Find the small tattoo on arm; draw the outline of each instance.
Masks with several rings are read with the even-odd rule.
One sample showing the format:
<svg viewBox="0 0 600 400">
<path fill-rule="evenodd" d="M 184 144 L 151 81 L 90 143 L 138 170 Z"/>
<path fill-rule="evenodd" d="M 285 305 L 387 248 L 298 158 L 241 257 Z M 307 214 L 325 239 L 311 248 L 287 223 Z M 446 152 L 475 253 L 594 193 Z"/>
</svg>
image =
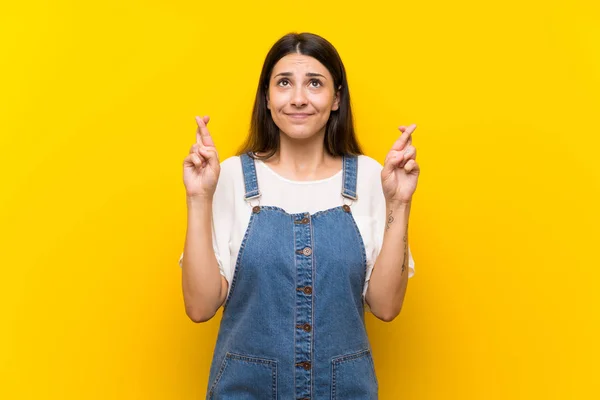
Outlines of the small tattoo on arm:
<svg viewBox="0 0 600 400">
<path fill-rule="evenodd" d="M 393 223 L 394 219 L 392 215 L 392 211 L 391 209 L 387 219 L 386 224 L 386 230 L 389 229 L 391 224 Z"/>
<path fill-rule="evenodd" d="M 403 237 L 404 257 L 403 262 L 401 268 L 401 276 L 403 276 L 406 269 L 406 267 L 408 263 L 408 247 L 407 243 L 408 231 L 408 221 L 406 225 L 406 230 L 404 235 Z M 390 210 L 386 220 L 386 230 L 390 229 L 391 225 L 394 221 L 393 212 L 393 210 Z"/>
</svg>

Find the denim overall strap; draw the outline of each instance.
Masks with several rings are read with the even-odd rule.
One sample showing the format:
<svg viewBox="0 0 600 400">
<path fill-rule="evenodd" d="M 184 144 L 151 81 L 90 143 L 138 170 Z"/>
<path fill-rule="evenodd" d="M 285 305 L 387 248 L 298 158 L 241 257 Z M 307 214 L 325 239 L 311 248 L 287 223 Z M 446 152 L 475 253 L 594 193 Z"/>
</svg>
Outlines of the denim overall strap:
<svg viewBox="0 0 600 400">
<path fill-rule="evenodd" d="M 261 196 L 258 186 L 255 164 L 254 159 L 250 157 L 249 153 L 245 153 L 240 156 L 240 160 L 241 160 L 244 178 L 245 188 L 245 200 L 249 200 L 257 198 Z"/>
<path fill-rule="evenodd" d="M 357 183 L 357 155 L 344 155 L 343 160 L 343 181 L 342 196 L 353 200 L 357 200 L 358 198 L 356 191 Z"/>
</svg>

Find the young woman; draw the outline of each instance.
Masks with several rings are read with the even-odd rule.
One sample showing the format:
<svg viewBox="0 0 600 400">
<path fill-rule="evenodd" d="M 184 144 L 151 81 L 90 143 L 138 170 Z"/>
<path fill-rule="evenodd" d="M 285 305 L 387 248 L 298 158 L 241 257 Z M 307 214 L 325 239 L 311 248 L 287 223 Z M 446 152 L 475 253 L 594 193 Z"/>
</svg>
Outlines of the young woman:
<svg viewBox="0 0 600 400">
<path fill-rule="evenodd" d="M 383 165 L 363 154 L 355 136 L 345 68 L 335 48 L 325 38 L 309 33 L 287 34 L 274 44 L 264 62 L 256 95 L 249 137 L 237 155 L 220 162 L 207 125 L 210 117 L 197 118 L 197 138 L 183 164 L 188 210 L 188 221 L 184 251 L 180 259 L 186 314 L 195 322 L 207 321 L 223 306 L 222 318 L 209 376 L 206 399 L 377 399 L 378 385 L 364 321 L 365 308 L 384 321 L 392 321 L 400 312 L 409 278 L 415 270 L 407 239 L 409 214 L 419 172 L 411 136 L 417 125 L 399 128 L 402 133 L 389 152 Z"/>
</svg>

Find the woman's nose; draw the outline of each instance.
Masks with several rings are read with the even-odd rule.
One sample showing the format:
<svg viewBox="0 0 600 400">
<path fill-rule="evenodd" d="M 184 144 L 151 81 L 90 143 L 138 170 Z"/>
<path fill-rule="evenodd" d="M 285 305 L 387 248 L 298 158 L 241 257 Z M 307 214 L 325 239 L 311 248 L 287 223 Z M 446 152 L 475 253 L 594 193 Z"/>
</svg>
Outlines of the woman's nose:
<svg viewBox="0 0 600 400">
<path fill-rule="evenodd" d="M 301 106 L 307 104 L 307 98 L 305 93 L 302 87 L 301 86 L 297 86 L 294 91 L 292 98 L 291 103 L 296 106 Z"/>
</svg>

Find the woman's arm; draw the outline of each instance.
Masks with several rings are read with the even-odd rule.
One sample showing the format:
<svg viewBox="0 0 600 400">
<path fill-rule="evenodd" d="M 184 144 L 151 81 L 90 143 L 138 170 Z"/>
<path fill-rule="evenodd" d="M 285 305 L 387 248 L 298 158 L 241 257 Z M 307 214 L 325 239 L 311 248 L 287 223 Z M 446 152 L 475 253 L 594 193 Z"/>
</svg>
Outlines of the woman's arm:
<svg viewBox="0 0 600 400">
<path fill-rule="evenodd" d="M 409 263 L 408 250 L 408 225 L 411 203 L 398 203 L 386 202 L 386 222 L 382 246 L 373 268 L 370 278 L 365 298 L 373 314 L 380 319 L 387 322 L 391 321 L 400 313 L 407 288 Z"/>
<path fill-rule="evenodd" d="M 408 127 L 400 126 L 401 135 L 393 145 L 386 158 L 381 174 L 382 189 L 386 200 L 386 218 L 385 230 L 380 253 L 373 267 L 365 299 L 374 315 L 385 321 L 391 321 L 400 313 L 407 287 L 409 262 L 408 237 L 408 223 L 412 199 L 420 172 L 420 168 L 416 161 L 416 149 L 412 144 L 412 134 L 416 128 L 416 124 L 412 124 Z"/>
<path fill-rule="evenodd" d="M 212 318 L 223 303 L 228 290 L 228 282 L 220 272 L 218 263 L 213 249 L 211 225 L 212 211 L 212 198 L 196 197 L 187 197 L 187 227 L 182 268 L 182 284 L 186 314 L 195 322 L 204 322 Z"/>
<path fill-rule="evenodd" d="M 221 219 L 220 207 L 228 202 L 223 200 L 224 181 L 228 183 L 227 177 L 221 176 L 221 165 L 214 142 L 206 124 L 211 120 L 209 116 L 195 117 L 198 127 L 196 133 L 196 143 L 191 147 L 189 155 L 184 159 L 183 178 L 186 189 L 187 209 L 187 229 L 183 255 L 181 260 L 183 293 L 186 313 L 194 322 L 204 322 L 213 317 L 219 307 L 224 302 L 228 289 L 228 284 L 220 270 L 221 266 L 213 242 L 213 215 L 217 210 L 217 219 Z M 219 207 L 213 208 L 214 199 Z"/>
</svg>

